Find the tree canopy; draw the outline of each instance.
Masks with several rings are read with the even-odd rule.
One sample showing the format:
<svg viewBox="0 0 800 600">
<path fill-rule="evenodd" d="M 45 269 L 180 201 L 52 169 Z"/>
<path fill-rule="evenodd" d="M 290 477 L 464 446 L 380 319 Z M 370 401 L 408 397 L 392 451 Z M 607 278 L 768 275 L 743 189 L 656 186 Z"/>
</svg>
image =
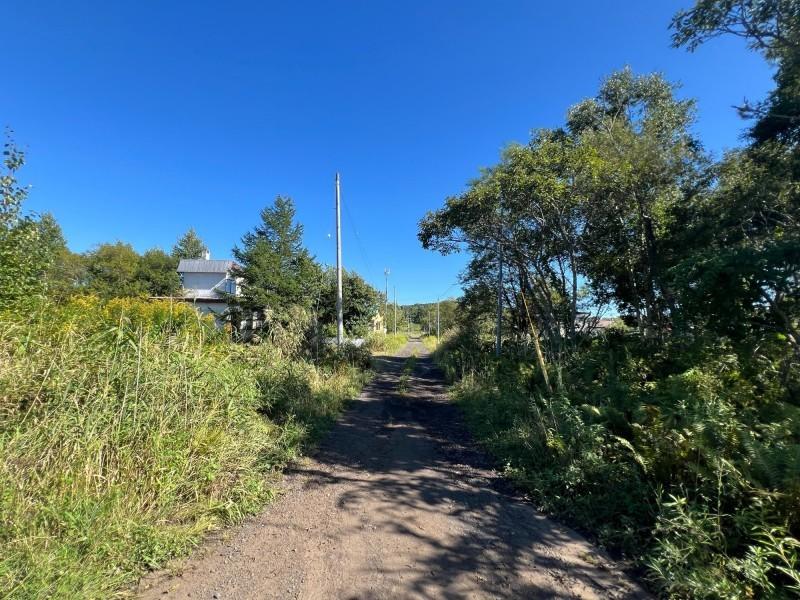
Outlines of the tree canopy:
<svg viewBox="0 0 800 600">
<path fill-rule="evenodd" d="M 149 295 L 156 296 L 172 296 L 177 294 L 181 287 L 181 282 L 177 270 L 177 263 L 176 259 L 157 247 L 148 250 L 141 256 L 138 271 L 138 277 L 143 283 Z"/>
<path fill-rule="evenodd" d="M 745 39 L 751 48 L 761 53 L 768 61 L 776 66 L 774 78 L 776 86 L 764 100 L 746 103 L 738 109 L 743 116 L 755 120 L 750 134 L 756 143 L 774 140 L 796 143 L 800 142 L 800 4 L 795 0 L 698 0 L 691 9 L 680 11 L 672 21 L 674 46 L 685 46 L 692 51 L 713 38 L 725 35 L 732 35 Z"/>
<path fill-rule="evenodd" d="M 197 234 L 194 228 L 190 228 L 187 232 L 182 235 L 176 242 L 171 251 L 171 256 L 175 259 L 202 259 L 207 251 L 207 247 L 203 241 Z"/>
<path fill-rule="evenodd" d="M 370 330 L 372 319 L 378 312 L 383 312 L 382 295 L 356 273 L 352 271 L 343 270 L 342 284 L 343 300 L 343 318 L 345 331 L 349 336 L 364 337 Z M 335 334 L 336 318 L 336 276 L 334 268 L 329 268 L 322 274 L 323 286 L 318 311 L 320 324 L 327 328 L 331 334 Z"/>
</svg>

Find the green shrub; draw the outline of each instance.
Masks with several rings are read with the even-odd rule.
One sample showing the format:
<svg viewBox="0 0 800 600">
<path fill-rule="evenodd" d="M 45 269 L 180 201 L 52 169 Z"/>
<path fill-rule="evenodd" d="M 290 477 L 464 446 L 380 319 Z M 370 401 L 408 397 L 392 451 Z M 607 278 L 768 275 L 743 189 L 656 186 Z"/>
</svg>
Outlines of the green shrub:
<svg viewBox="0 0 800 600">
<path fill-rule="evenodd" d="M 800 559 L 800 414 L 785 372 L 771 367 L 768 355 L 760 357 L 757 369 L 721 341 L 713 346 L 702 340 L 669 346 L 655 353 L 650 345 L 625 332 L 613 332 L 606 336 L 589 339 L 551 380 L 560 382 L 555 393 L 548 393 L 529 349 L 508 345 L 501 360 L 494 359 L 489 343 L 463 333 L 440 347 L 436 355 L 445 372 L 456 381 L 452 394 L 463 408 L 470 428 L 544 510 L 594 535 L 599 542 L 643 564 L 654 589 L 673 597 L 721 598 L 784 597 L 798 590 Z"/>
</svg>

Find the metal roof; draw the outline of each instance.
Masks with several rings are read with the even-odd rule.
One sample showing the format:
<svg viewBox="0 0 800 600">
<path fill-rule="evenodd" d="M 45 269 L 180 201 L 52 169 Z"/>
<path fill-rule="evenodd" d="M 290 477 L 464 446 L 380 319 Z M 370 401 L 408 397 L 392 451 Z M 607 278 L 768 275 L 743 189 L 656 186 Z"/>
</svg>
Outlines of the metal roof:
<svg viewBox="0 0 800 600">
<path fill-rule="evenodd" d="M 232 269 L 235 264 L 233 260 L 216 260 L 194 259 L 181 259 L 178 266 L 177 271 L 181 273 L 227 273 Z"/>
</svg>

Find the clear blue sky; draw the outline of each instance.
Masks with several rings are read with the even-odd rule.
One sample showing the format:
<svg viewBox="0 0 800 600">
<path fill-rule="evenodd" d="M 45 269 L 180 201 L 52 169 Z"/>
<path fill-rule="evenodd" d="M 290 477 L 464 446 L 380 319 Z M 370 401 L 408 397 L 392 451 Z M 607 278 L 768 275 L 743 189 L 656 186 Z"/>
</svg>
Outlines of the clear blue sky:
<svg viewBox="0 0 800 600">
<path fill-rule="evenodd" d="M 325 263 L 333 263 L 333 175 L 339 169 L 343 180 L 344 262 L 382 289 L 384 266 L 390 267 L 400 303 L 432 300 L 454 282 L 466 258 L 441 256 L 422 250 L 416 238 L 417 221 L 451 194 L 459 193 L 480 166 L 492 165 L 505 143 L 527 140 L 530 129 L 561 124 L 568 106 L 595 93 L 602 77 L 629 63 L 638 73 L 658 70 L 683 83 L 682 94 L 699 99 L 699 135 L 716 154 L 738 144 L 743 126 L 731 106 L 746 98 L 760 99 L 772 84 L 767 66 L 737 40 L 718 39 L 693 54 L 670 48 L 668 24 L 673 13 L 692 0 L 548 2 L 493 0 L 271 2 L 53 1 L 11 2 L 3 2 L 3 58 L 0 124 L 11 126 L 29 158 L 20 178 L 33 186 L 28 208 L 56 215 L 73 250 L 82 252 L 103 241 L 125 240 L 141 251 L 153 246 L 169 249 L 178 235 L 193 225 L 218 258 L 229 256 L 231 247 L 256 223 L 259 210 L 279 193 L 294 198 L 309 248 Z"/>
</svg>

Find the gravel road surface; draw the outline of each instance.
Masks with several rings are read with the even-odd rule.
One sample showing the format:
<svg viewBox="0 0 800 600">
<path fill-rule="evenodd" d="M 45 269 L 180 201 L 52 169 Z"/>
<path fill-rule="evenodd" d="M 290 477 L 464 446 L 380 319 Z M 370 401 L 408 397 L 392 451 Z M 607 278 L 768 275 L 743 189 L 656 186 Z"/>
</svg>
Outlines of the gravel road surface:
<svg viewBox="0 0 800 600">
<path fill-rule="evenodd" d="M 647 594 L 600 550 L 573 531 L 546 518 L 512 490 L 470 438 L 461 421 L 458 409 L 447 401 L 443 381 L 420 343 L 412 340 L 396 357 L 378 357 L 379 373 L 338 422 L 314 454 L 289 470 L 283 480 L 285 494 L 258 516 L 207 541 L 193 556 L 168 572 L 154 573 L 143 579 L 136 591 L 140 598 L 273 599 L 526 598 L 647 598 Z M 411 353 L 419 355 L 412 375 L 402 373 Z"/>
</svg>

